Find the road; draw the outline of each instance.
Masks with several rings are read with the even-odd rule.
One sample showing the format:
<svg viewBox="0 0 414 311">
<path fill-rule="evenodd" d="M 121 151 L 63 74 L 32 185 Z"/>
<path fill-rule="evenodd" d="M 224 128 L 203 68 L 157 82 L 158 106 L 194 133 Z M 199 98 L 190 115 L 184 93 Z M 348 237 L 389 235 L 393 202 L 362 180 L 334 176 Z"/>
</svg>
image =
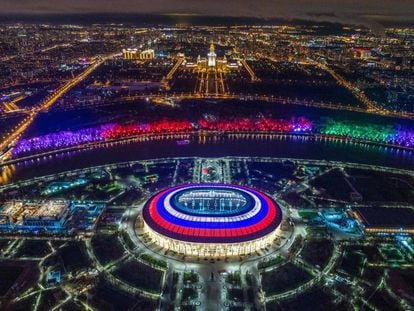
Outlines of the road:
<svg viewBox="0 0 414 311">
<path fill-rule="evenodd" d="M 108 59 L 112 58 L 115 55 L 111 55 L 101 58 L 97 58 L 88 68 L 78 75 L 73 78 L 53 92 L 51 95 L 40 104 L 36 106 L 31 110 L 26 118 L 0 143 L 0 153 L 1 155 L 0 160 L 5 160 L 11 157 L 12 151 L 13 146 L 18 140 L 25 131 L 32 123 L 38 114 L 41 112 L 47 111 L 53 104 L 71 89 L 87 77 L 93 72 L 102 64 Z"/>
<path fill-rule="evenodd" d="M 155 94 L 149 94 L 134 96 L 125 96 L 115 100 L 120 102 L 125 101 L 132 101 L 136 100 L 149 99 L 155 102 L 160 102 L 162 99 L 167 100 L 179 101 L 189 99 L 223 100 L 230 99 L 236 99 L 246 101 L 259 101 L 290 105 L 295 105 L 334 110 L 338 110 L 359 112 L 363 113 L 388 116 L 398 118 L 414 120 L 414 113 L 399 112 L 395 112 L 378 108 L 364 108 L 343 104 L 337 104 L 322 102 L 318 102 L 306 100 L 302 100 L 271 95 L 247 94 L 226 93 L 222 94 L 208 93 L 208 94 L 196 92 L 198 93 L 177 93 Z"/>
</svg>

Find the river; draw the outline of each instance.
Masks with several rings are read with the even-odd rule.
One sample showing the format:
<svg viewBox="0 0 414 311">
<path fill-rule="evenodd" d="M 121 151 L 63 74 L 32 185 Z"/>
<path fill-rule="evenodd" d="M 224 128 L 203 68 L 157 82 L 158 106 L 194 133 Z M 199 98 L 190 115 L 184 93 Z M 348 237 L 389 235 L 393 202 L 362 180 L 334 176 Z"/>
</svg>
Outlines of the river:
<svg viewBox="0 0 414 311">
<path fill-rule="evenodd" d="M 15 164 L 10 175 L 6 181 L 10 182 L 82 168 L 127 161 L 152 159 L 172 157 L 220 157 L 229 156 L 258 157 L 293 158 L 349 162 L 414 170 L 414 152 L 405 150 L 375 145 L 338 141 L 315 141 L 311 139 L 294 137 L 292 138 L 286 137 L 271 140 L 255 139 L 235 139 L 225 138 L 202 141 L 195 140 L 186 145 L 180 145 L 174 140 L 168 140 L 124 143 L 113 146 L 99 147 L 92 149 L 62 153 Z M 4 172 L 11 169 L 3 167 Z"/>
</svg>

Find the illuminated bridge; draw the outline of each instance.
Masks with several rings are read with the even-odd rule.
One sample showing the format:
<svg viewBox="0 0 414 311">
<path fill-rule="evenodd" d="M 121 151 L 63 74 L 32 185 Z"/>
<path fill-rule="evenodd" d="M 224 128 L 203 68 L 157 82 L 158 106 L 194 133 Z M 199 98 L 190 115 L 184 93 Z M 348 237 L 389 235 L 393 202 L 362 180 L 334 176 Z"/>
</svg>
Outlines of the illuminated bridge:
<svg viewBox="0 0 414 311">
<path fill-rule="evenodd" d="M 154 243 L 164 248 L 181 254 L 198 256 L 219 257 L 242 255 L 253 253 L 271 244 L 275 238 L 282 219 L 281 209 L 269 196 L 249 188 L 235 185 L 219 184 L 193 184 L 173 187 L 160 192 L 151 198 L 143 209 L 144 229 Z"/>
</svg>

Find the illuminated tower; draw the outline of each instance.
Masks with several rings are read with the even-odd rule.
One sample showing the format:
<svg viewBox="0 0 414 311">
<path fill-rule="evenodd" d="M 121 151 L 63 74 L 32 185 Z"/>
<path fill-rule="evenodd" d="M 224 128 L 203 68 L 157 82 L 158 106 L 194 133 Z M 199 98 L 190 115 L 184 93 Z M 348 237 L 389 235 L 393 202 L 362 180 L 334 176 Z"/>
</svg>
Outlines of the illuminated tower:
<svg viewBox="0 0 414 311">
<path fill-rule="evenodd" d="M 210 52 L 207 54 L 208 58 L 208 67 L 215 67 L 216 65 L 216 56 L 215 49 L 213 41 L 211 41 L 210 48 Z"/>
</svg>

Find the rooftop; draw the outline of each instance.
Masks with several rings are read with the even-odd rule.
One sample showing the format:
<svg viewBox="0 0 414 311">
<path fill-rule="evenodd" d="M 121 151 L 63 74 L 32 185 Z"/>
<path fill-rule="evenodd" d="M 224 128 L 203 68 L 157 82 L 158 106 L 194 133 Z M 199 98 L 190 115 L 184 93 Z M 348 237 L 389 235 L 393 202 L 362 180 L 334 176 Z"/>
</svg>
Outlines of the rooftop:
<svg viewBox="0 0 414 311">
<path fill-rule="evenodd" d="M 11 218 L 15 224 L 19 224 L 23 222 L 24 219 L 34 219 L 41 218 L 43 219 L 48 218 L 52 219 L 61 217 L 62 215 L 69 206 L 69 201 L 64 200 L 30 201 L 16 200 L 6 202 L 0 206 L 0 216 L 5 216 Z"/>
</svg>

